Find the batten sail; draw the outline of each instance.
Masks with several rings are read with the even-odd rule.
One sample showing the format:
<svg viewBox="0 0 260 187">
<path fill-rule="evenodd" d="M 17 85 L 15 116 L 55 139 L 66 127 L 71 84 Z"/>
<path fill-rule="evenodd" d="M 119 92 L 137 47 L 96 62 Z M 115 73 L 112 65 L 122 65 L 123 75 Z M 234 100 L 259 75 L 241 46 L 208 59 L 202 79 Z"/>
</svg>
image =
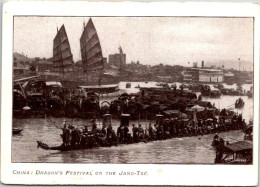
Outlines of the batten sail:
<svg viewBox="0 0 260 187">
<path fill-rule="evenodd" d="M 54 39 L 53 44 L 53 70 L 57 72 L 61 72 L 63 73 L 68 72 L 73 70 L 73 55 L 72 55 L 70 46 L 64 24 L 58 31 L 57 34 Z"/>
<path fill-rule="evenodd" d="M 80 39 L 81 54 L 83 67 L 84 67 L 83 71 L 86 72 L 98 71 L 102 71 L 104 68 L 104 64 L 102 51 L 99 39 L 97 33 L 97 32 L 91 18 L 90 18 L 86 26 L 84 24 L 84 29 Z"/>
</svg>

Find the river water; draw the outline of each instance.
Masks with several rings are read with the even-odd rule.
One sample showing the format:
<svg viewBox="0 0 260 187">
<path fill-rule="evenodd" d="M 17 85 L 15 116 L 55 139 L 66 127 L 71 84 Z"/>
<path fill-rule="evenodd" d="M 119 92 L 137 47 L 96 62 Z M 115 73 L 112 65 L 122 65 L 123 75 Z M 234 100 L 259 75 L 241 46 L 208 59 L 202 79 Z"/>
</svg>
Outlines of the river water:
<svg viewBox="0 0 260 187">
<path fill-rule="evenodd" d="M 62 127 L 63 118 L 35 118 L 19 119 L 13 118 L 13 127 L 22 127 L 23 131 L 19 134 L 12 137 L 12 162 L 16 162 L 63 163 L 148 163 L 171 163 L 210 164 L 214 163 L 215 152 L 210 145 L 214 135 L 212 134 L 201 136 L 191 137 L 175 138 L 171 139 L 146 143 L 141 143 L 126 145 L 120 145 L 116 147 L 97 148 L 86 150 L 69 151 L 65 152 L 49 150 L 43 150 L 37 147 L 36 139 L 53 146 L 60 145 L 62 142 L 60 135 L 62 130 L 54 126 L 54 121 L 57 126 Z M 218 108 L 232 108 L 238 96 L 222 96 L 220 99 L 203 98 L 203 100 L 211 101 Z M 241 98 L 246 102 L 244 108 L 239 110 L 233 109 L 238 113 L 242 113 L 247 122 L 253 117 L 253 99 L 245 96 Z M 147 83 L 143 82 L 137 82 L 131 83 L 131 88 L 126 89 L 126 82 L 121 82 L 119 85 L 120 89 L 128 93 L 133 93 L 138 92 L 137 85 L 149 87 L 157 85 L 155 82 L 151 82 Z M 243 140 L 243 135 L 242 131 L 238 130 L 234 131 L 219 133 L 226 141 L 233 142 Z M 82 129 L 84 125 L 88 124 L 89 120 L 76 118 L 78 119 L 65 119 L 70 123 L 79 128 Z M 119 120 L 113 120 L 113 127 L 115 131 L 119 124 Z M 251 85 L 244 85 L 244 90 L 249 90 Z M 141 122 L 145 128 L 147 124 L 147 121 L 141 121 Z M 100 101 L 108 99 L 103 97 Z M 134 120 L 129 123 L 136 123 Z M 97 126 L 101 128 L 101 123 Z"/>
</svg>

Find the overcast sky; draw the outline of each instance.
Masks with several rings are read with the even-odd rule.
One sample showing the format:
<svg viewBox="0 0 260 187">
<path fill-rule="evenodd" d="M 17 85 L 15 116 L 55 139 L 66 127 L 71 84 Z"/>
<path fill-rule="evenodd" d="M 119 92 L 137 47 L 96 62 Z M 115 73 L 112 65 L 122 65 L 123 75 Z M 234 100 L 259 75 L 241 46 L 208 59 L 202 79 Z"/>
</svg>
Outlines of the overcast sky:
<svg viewBox="0 0 260 187">
<path fill-rule="evenodd" d="M 201 61 L 210 62 L 233 61 L 237 61 L 239 57 L 242 61 L 253 62 L 253 18 L 218 18 L 164 17 L 92 17 L 95 26 L 101 43 L 104 57 L 108 57 L 109 54 L 118 53 L 118 48 L 120 45 L 127 56 L 127 63 L 134 61 L 139 61 L 144 64 L 149 64 L 153 65 L 161 63 L 166 64 L 177 64 L 186 66 L 190 66 L 187 62 Z M 90 17 L 15 17 L 14 22 L 14 52 L 23 53 L 29 57 L 52 57 L 53 49 L 53 40 L 57 32 L 57 26 L 60 28 L 64 23 L 70 43 L 74 61 L 77 61 L 81 59 L 79 40 L 83 30 L 83 23 L 88 21 Z"/>
</svg>

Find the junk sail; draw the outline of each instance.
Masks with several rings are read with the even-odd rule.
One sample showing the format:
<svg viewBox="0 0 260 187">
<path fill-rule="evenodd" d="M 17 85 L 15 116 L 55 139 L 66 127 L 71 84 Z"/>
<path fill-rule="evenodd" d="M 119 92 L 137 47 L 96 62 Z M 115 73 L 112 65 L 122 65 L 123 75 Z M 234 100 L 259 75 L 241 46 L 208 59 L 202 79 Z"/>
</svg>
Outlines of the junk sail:
<svg viewBox="0 0 260 187">
<path fill-rule="evenodd" d="M 72 55 L 70 46 L 68 38 L 66 32 L 64 24 L 63 24 L 59 30 L 57 28 L 57 34 L 54 39 L 53 44 L 53 67 L 54 71 L 63 73 L 68 72 L 73 70 L 73 55 Z"/>
<path fill-rule="evenodd" d="M 83 71 L 86 72 L 98 72 L 102 73 L 104 68 L 104 64 L 101 46 L 100 43 L 97 33 L 97 32 L 91 18 L 90 18 L 86 26 L 84 25 L 84 29 L 81 37 L 80 40 L 81 54 L 83 67 L 84 67 Z"/>
</svg>

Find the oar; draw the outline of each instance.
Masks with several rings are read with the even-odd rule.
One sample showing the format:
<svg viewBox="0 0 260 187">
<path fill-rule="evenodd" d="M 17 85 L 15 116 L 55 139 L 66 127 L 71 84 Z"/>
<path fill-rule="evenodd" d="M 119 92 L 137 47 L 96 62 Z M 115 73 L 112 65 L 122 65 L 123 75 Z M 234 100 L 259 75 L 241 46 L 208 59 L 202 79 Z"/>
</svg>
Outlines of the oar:
<svg viewBox="0 0 260 187">
<path fill-rule="evenodd" d="M 147 111 L 146 114 L 146 130 L 147 128 L 147 122 L 148 124 L 147 117 Z"/>
<path fill-rule="evenodd" d="M 236 104 L 232 104 L 226 107 L 227 108 L 231 106 Z"/>
<path fill-rule="evenodd" d="M 50 119 L 52 123 L 56 128 L 61 129 L 63 129 L 57 126 L 55 120 L 54 122 L 51 116 Z"/>
<path fill-rule="evenodd" d="M 53 124 L 56 128 L 61 129 L 61 128 L 55 125 L 56 122 L 53 122 Z"/>
</svg>

